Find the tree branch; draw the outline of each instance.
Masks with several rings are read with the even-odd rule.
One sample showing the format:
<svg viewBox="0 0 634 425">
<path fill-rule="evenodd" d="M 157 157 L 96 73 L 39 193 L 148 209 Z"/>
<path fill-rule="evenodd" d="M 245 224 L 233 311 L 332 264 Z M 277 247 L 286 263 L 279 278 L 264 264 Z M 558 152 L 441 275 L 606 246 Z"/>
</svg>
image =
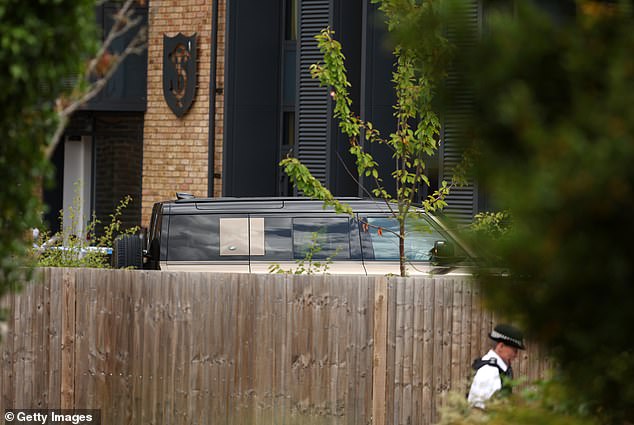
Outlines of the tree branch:
<svg viewBox="0 0 634 425">
<path fill-rule="evenodd" d="M 83 74 L 76 84 L 74 91 L 82 93 L 75 98 L 70 100 L 62 98 L 57 98 L 59 123 L 50 141 L 45 150 L 45 155 L 47 159 L 51 158 L 58 144 L 72 114 L 98 94 L 106 85 L 128 56 L 143 53 L 147 45 L 147 35 L 144 27 L 139 27 L 134 37 L 120 54 L 112 56 L 111 62 L 105 64 L 105 73 L 98 69 L 101 62 L 105 61 L 112 43 L 118 38 L 139 25 L 141 21 L 140 17 L 133 17 L 134 13 L 132 6 L 137 0 L 127 0 L 113 16 L 114 23 L 97 53 L 89 62 Z M 91 82 L 88 89 L 81 89 L 81 84 L 95 76 L 99 77 L 95 81 Z"/>
</svg>

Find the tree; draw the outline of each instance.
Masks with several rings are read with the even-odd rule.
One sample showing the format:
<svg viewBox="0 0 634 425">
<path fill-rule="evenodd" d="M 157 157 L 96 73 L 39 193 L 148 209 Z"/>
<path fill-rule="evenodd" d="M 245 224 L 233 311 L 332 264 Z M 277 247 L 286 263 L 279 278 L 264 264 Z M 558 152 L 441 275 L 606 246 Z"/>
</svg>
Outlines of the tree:
<svg viewBox="0 0 634 425">
<path fill-rule="evenodd" d="M 396 130 L 387 137 L 383 137 L 371 122 L 363 120 L 351 110 L 352 101 L 348 92 L 350 84 L 347 78 L 341 44 L 334 39 L 334 32 L 328 28 L 321 31 L 316 38 L 324 59 L 322 63 L 311 65 L 312 78 L 318 78 L 321 85 L 329 88 L 334 105 L 334 117 L 339 120 L 339 128 L 349 139 L 349 152 L 353 155 L 359 176 L 370 179 L 373 183 L 372 190 L 364 189 L 368 195 L 385 201 L 398 224 L 400 274 L 405 277 L 407 260 L 405 253 L 406 222 L 416 218 L 421 212 L 412 206 L 423 185 L 430 185 L 425 163 L 438 149 L 440 130 L 440 122 L 432 106 L 436 86 L 444 76 L 451 52 L 450 44 L 441 31 L 441 2 L 436 1 L 406 2 L 395 0 L 373 0 L 385 14 L 389 31 L 409 22 L 422 19 L 428 24 L 418 49 L 397 45 L 394 51 L 395 67 L 393 78 L 397 99 L 395 107 Z M 324 201 L 326 205 L 334 206 L 337 211 L 352 214 L 350 208 L 338 202 L 329 190 L 322 185 L 298 159 L 289 157 L 282 160 L 280 164 L 293 183 L 304 195 Z M 378 164 L 368 151 L 366 143 L 381 144 L 391 150 L 396 166 L 391 175 L 395 183 L 395 193 L 388 192 L 379 173 L 379 167 L 389 167 L 393 164 Z M 456 177 L 451 183 L 443 181 L 435 192 L 422 202 L 426 212 L 441 209 L 445 204 L 444 199 L 453 185 L 462 183 L 463 179 Z"/>
<path fill-rule="evenodd" d="M 467 62 L 471 65 L 465 76 L 477 104 L 470 130 L 477 140 L 481 154 L 477 161 L 480 183 L 498 204 L 511 212 L 513 223 L 508 233 L 489 246 L 494 262 L 485 264 L 481 281 L 488 305 L 524 327 L 532 339 L 548 348 L 558 367 L 554 377 L 565 395 L 549 411 L 586 412 L 603 423 L 631 423 L 634 419 L 634 310 L 630 305 L 634 298 L 633 253 L 630 236 L 634 235 L 634 60 L 633 8 L 631 2 L 605 2 L 579 1 L 576 16 L 557 20 L 525 2 L 518 2 L 513 15 L 494 14 L 482 39 Z M 487 273 L 491 264 L 508 267 L 511 277 Z"/>
<path fill-rule="evenodd" d="M 96 4 L 94 0 L 42 0 L 35 2 L 16 0 L 3 0 L 0 4 L 0 73 L 3 77 L 3 88 L 0 92 L 2 111 L 0 118 L 0 133 L 5 138 L 0 145 L 0 181 L 4 182 L 0 195 L 0 295 L 16 287 L 27 275 L 29 262 L 27 254 L 30 243 L 29 229 L 41 225 L 41 203 L 38 192 L 51 176 L 52 169 L 47 159 L 51 154 L 69 116 L 103 86 L 123 58 L 108 53 L 108 45 L 113 39 L 107 35 L 105 44 L 99 47 L 94 8 Z M 127 0 L 122 6 L 111 36 L 133 27 L 135 23 L 128 13 L 133 0 Z M 70 90 L 65 88 L 71 76 L 82 75 L 77 85 Z M 135 42 L 128 54 L 132 54 L 140 46 Z"/>
<path fill-rule="evenodd" d="M 55 130 L 58 121 L 54 102 L 64 90 L 64 79 L 79 72 L 83 64 L 96 49 L 96 33 L 92 0 L 72 0 L 29 2 L 6 0 L 0 4 L 0 30 L 2 46 L 0 50 L 0 73 L 4 79 L 3 88 L 0 92 L 2 111 L 0 118 L 0 132 L 5 138 L 0 145 L 0 181 L 4 182 L 0 197 L 0 295 L 21 278 L 28 244 L 28 230 L 40 224 L 40 202 L 36 192 L 43 181 L 49 177 L 52 169 L 46 160 L 45 150 L 49 137 Z"/>
</svg>

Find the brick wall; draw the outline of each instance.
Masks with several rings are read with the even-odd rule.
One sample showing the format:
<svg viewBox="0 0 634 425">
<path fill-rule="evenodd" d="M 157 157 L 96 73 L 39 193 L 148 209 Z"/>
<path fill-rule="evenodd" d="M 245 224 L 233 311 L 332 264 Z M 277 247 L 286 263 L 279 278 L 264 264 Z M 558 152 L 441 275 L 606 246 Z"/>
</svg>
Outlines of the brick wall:
<svg viewBox="0 0 634 425">
<path fill-rule="evenodd" d="M 187 192 L 206 197 L 208 190 L 209 110 L 210 92 L 212 24 L 212 0 L 152 0 L 149 4 L 149 16 L 147 112 L 145 116 L 143 158 L 142 197 L 142 224 L 148 226 L 153 203 L 162 200 L 173 199 L 177 190 Z M 174 36 L 179 32 L 189 36 L 197 32 L 197 77 L 198 83 L 193 104 L 188 113 L 179 118 L 170 110 L 163 96 L 163 35 Z M 216 139 L 214 174 L 222 174 L 223 95 L 218 95 L 216 101 L 215 129 Z M 224 30 L 225 0 L 220 0 L 219 15 L 218 47 L 217 87 L 224 88 Z M 214 179 L 214 194 L 220 196 L 221 179 Z"/>
<path fill-rule="evenodd" d="M 96 114 L 94 122 L 95 176 L 95 210 L 96 218 L 102 223 L 97 226 L 98 235 L 102 233 L 102 229 L 111 222 L 110 214 L 114 212 L 120 201 L 127 195 L 132 196 L 132 201 L 122 212 L 121 221 L 123 229 L 140 225 L 141 213 L 141 196 L 139 184 L 141 180 L 142 148 L 141 137 L 144 117 L 140 114 Z"/>
</svg>

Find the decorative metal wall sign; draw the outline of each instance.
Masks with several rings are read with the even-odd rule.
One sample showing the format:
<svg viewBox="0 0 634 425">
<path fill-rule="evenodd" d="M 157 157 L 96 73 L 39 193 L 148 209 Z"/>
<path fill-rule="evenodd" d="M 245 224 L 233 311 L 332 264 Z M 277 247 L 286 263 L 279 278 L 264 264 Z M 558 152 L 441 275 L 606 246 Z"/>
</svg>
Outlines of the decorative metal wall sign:
<svg viewBox="0 0 634 425">
<path fill-rule="evenodd" d="M 190 109 L 194 99 L 197 82 L 196 66 L 197 62 L 196 50 L 196 33 L 189 37 L 179 32 L 176 36 L 170 37 L 164 34 L 163 41 L 164 46 L 163 61 L 163 88 L 165 100 L 170 108 L 176 116 L 181 117 Z"/>
</svg>

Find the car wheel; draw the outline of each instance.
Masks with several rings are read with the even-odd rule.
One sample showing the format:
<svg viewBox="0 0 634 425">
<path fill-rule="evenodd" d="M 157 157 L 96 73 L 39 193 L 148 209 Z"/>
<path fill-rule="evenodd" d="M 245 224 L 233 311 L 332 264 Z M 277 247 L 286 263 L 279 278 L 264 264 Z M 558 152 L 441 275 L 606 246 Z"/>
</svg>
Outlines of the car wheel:
<svg viewBox="0 0 634 425">
<path fill-rule="evenodd" d="M 116 238 L 113 245 L 113 266 L 116 268 L 124 268 L 129 267 L 137 269 L 141 269 L 143 266 L 142 245 L 141 238 L 137 235 L 123 235 Z"/>
</svg>

